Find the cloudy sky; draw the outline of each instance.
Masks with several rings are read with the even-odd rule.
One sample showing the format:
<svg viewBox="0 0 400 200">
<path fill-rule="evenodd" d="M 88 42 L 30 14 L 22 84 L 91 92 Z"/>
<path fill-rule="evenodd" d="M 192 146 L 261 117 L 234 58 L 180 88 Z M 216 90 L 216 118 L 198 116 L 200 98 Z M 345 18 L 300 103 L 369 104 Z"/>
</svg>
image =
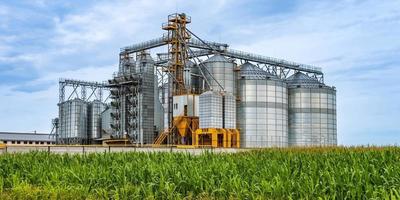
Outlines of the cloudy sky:
<svg viewBox="0 0 400 200">
<path fill-rule="evenodd" d="M 280 0 L 199 0 L 195 1 L 179 0 L 104 1 L 34 0 L 20 1 L 0 1 L 0 131 L 30 131 L 49 132 L 51 128 L 50 120 L 57 116 L 58 80 L 61 77 L 97 81 L 107 80 L 117 68 L 119 48 L 125 46 L 161 36 L 163 32 L 160 27 L 170 12 L 184 12 L 192 17 L 191 30 L 201 37 L 208 40 L 228 43 L 233 48 L 265 55 L 320 66 L 324 69 L 326 84 L 337 86 L 338 116 L 338 143 L 345 145 L 374 144 L 400 144 L 400 0 L 333 0 L 329 1 L 305 0 L 284 1 Z"/>
</svg>

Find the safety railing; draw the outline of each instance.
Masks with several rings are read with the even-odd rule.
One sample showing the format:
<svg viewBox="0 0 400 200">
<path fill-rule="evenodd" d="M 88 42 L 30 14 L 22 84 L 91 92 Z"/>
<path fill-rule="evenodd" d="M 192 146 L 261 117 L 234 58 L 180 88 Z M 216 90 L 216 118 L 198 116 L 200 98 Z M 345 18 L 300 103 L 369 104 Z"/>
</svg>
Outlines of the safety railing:
<svg viewBox="0 0 400 200">
<path fill-rule="evenodd" d="M 265 56 L 255 54 L 241 51 L 237 50 L 229 49 L 228 50 L 223 53 L 223 54 L 237 58 L 239 58 L 251 61 L 270 64 L 275 65 L 281 65 L 284 67 L 295 69 L 308 72 L 322 74 L 322 69 L 319 67 L 314 66 L 310 65 L 307 65 L 281 59 Z"/>
</svg>

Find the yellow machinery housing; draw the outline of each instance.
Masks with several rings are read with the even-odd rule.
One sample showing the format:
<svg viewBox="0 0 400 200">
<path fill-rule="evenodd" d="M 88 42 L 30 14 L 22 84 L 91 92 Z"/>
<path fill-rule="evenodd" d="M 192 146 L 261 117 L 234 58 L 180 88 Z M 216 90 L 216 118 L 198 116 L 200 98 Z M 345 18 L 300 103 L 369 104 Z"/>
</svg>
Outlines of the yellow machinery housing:
<svg viewBox="0 0 400 200">
<path fill-rule="evenodd" d="M 211 128 L 204 128 L 202 129 L 197 129 L 194 134 L 193 145 L 193 146 L 198 147 L 211 147 L 218 148 L 216 147 L 231 148 L 239 148 L 240 146 L 240 135 L 238 130 L 237 129 L 233 129 Z"/>
</svg>

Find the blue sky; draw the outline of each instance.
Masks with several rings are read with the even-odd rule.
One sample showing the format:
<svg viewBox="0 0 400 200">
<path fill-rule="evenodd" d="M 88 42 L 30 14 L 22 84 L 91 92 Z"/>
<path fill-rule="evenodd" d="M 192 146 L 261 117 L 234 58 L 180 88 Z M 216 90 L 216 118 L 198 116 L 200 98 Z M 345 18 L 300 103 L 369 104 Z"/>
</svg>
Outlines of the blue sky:
<svg viewBox="0 0 400 200">
<path fill-rule="evenodd" d="M 400 143 L 400 83 L 400 0 L 349 0 L 315 1 L 299 0 L 288 1 L 274 0 L 239 0 L 235 1 L 223 0 L 219 1 L 211 0 L 188 1 L 182 0 L 98 1 L 38 0 L 14 1 L 8 0 L 0 2 L 0 131 L 32 131 L 49 132 L 51 127 L 50 119 L 57 116 L 58 86 L 58 78 L 63 77 L 99 81 L 108 79 L 117 68 L 119 48 L 128 45 L 160 36 L 163 32 L 160 27 L 168 14 L 175 12 L 185 12 L 192 17 L 191 29 L 204 39 L 228 43 L 232 48 L 319 66 L 323 68 L 326 84 L 337 86 L 338 120 L 338 143 L 345 145 L 374 144 L 379 145 Z"/>
</svg>

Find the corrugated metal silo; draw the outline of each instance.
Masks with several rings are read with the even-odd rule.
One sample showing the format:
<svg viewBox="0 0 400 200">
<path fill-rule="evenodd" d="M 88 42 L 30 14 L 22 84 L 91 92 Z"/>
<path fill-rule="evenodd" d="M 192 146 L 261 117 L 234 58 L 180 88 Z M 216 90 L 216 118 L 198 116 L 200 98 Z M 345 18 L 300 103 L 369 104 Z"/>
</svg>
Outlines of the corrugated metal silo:
<svg viewBox="0 0 400 200">
<path fill-rule="evenodd" d="M 155 80 L 154 65 L 154 61 L 148 52 L 143 52 L 139 54 L 138 53 L 137 58 L 136 67 L 137 73 L 141 72 L 142 80 L 141 90 L 138 101 L 140 105 L 139 108 L 136 108 L 140 114 L 139 119 L 135 119 L 136 123 L 140 124 L 139 127 L 139 136 L 138 140 L 140 144 L 151 144 L 156 136 L 154 128 L 154 118 L 155 118 L 154 114 L 155 96 L 154 91 L 155 85 L 154 87 Z"/>
<path fill-rule="evenodd" d="M 223 95 L 223 128 L 231 129 L 235 129 L 236 127 L 236 97 L 229 93 Z"/>
<path fill-rule="evenodd" d="M 284 147 L 288 145 L 288 105 L 286 84 L 275 76 L 260 69 L 256 66 L 247 62 L 241 66 L 241 67 L 238 79 L 239 84 L 238 93 L 238 98 L 239 98 L 237 119 L 241 137 L 241 146 L 250 148 L 259 147 Z"/>
<path fill-rule="evenodd" d="M 203 93 L 202 93 L 199 98 L 199 127 L 202 128 L 223 128 L 223 101 L 222 96 L 218 92 L 208 91 Z"/>
<path fill-rule="evenodd" d="M 227 93 L 231 93 L 235 95 L 236 95 L 235 72 L 236 64 L 223 56 L 219 55 L 214 55 L 208 59 L 203 62 L 203 63 L 214 78 L 214 80 L 208 72 L 204 72 L 207 79 L 210 83 L 213 88 L 214 91 L 221 91 L 221 89 L 218 83 L 222 85 L 224 89 Z"/>
<path fill-rule="evenodd" d="M 72 144 L 76 144 L 84 142 L 87 140 L 87 103 L 80 99 L 74 99 L 61 103 L 59 106 L 60 112 L 60 133 L 59 138 L 63 143 Z"/>
<path fill-rule="evenodd" d="M 112 129 L 111 125 L 112 123 L 111 115 L 112 111 L 112 109 L 113 108 L 109 107 L 101 113 L 101 125 L 102 133 L 104 133 L 108 135 L 111 135 Z"/>
<path fill-rule="evenodd" d="M 190 74 L 190 87 L 191 93 L 199 94 L 202 90 L 203 82 L 202 76 L 199 68 L 198 65 L 197 65 L 191 61 L 189 61 L 189 66 L 190 66 L 189 70 Z"/>
<path fill-rule="evenodd" d="M 94 101 L 89 103 L 88 106 L 88 138 L 91 140 L 97 139 L 101 138 L 101 113 L 104 111 L 105 107 L 104 103 L 100 102 L 102 101 L 95 100 Z"/>
<path fill-rule="evenodd" d="M 327 86 L 317 80 L 306 75 L 300 72 L 297 72 L 287 79 L 289 91 L 289 145 L 294 146 L 318 146 L 337 145 L 336 113 L 336 91 L 334 87 Z"/>
<path fill-rule="evenodd" d="M 164 117 L 164 110 L 162 102 L 161 103 L 162 99 L 160 99 L 160 91 L 158 85 L 158 80 L 157 76 L 155 76 L 154 83 L 154 90 L 155 88 L 154 96 L 154 125 L 158 134 L 159 133 L 162 131 L 163 131 L 164 123 L 163 119 Z"/>
</svg>

